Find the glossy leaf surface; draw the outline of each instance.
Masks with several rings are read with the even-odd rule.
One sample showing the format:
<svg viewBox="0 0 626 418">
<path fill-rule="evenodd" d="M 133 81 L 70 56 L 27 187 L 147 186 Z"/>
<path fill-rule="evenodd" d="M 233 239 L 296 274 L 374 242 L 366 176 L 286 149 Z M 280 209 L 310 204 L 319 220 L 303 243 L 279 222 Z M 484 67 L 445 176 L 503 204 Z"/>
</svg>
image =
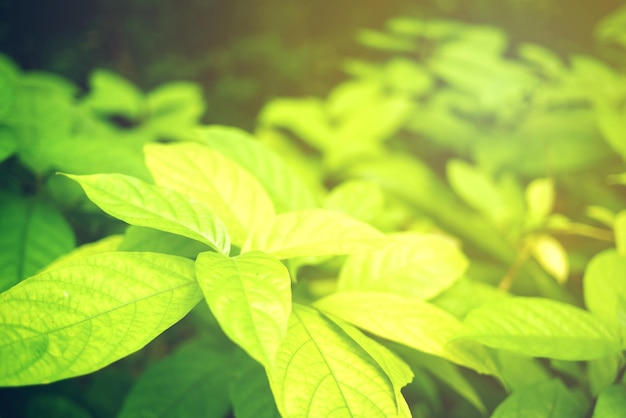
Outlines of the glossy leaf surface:
<svg viewBox="0 0 626 418">
<path fill-rule="evenodd" d="M 261 252 L 253 252 L 230 258 L 215 253 L 205 252 L 198 256 L 196 264 L 196 276 L 211 310 L 224 332 L 250 355 L 266 367 L 270 367 L 274 362 L 277 350 L 286 333 L 291 309 L 291 280 L 287 268 L 275 258 Z"/>
<path fill-rule="evenodd" d="M 135 178 L 120 174 L 96 174 L 84 176 L 68 176 L 78 182 L 92 201 L 107 213 L 132 225 L 147 227 L 184 236 L 204 243 L 220 252 L 228 254 L 230 247 L 229 237 L 224 225 L 210 210 L 201 204 L 196 203 L 175 191 L 149 184 Z"/>
<path fill-rule="evenodd" d="M 271 254 L 278 258 L 283 259 L 305 256 L 317 256 L 346 254 L 364 251 L 379 246 L 384 240 L 384 234 L 369 225 L 337 212 L 321 209 L 309 209 L 283 213 L 278 215 L 270 221 L 258 226 L 252 233 L 242 248 L 242 252 L 258 250 Z"/>
<path fill-rule="evenodd" d="M 621 344 L 618 336 L 612 332 L 599 320 L 588 312 L 567 304 L 546 299 L 517 297 L 499 302 L 486 304 L 470 312 L 465 320 L 461 337 L 482 343 L 493 348 L 504 349 L 532 357 L 544 357 L 563 360 L 589 360 L 609 355 L 620 351 Z"/>
<path fill-rule="evenodd" d="M 179 143 L 170 145 L 156 144 L 148 144 L 145 149 L 147 165 L 157 184 L 175 190 L 205 206 L 225 223 L 233 244 L 240 246 L 254 226 L 269 222 L 274 214 L 273 204 L 266 192 L 255 177 L 243 168 L 216 151 L 197 143 Z"/>
<path fill-rule="evenodd" d="M 104 253 L 75 260 L 45 271 L 22 282 L 0 296 L 0 358 L 12 360 L 0 362 L 0 386 L 40 384 L 93 372 L 140 349 L 190 311 L 201 298 L 201 292 L 195 280 L 193 262 L 185 258 L 149 253 Z"/>
<path fill-rule="evenodd" d="M 371 356 L 340 327 L 311 308 L 295 304 L 291 315 L 288 333 L 279 350 L 275 367 L 269 371 L 271 385 L 279 410 L 283 416 L 296 417 L 319 416 L 345 416 L 390 417 L 405 416 L 398 407 L 393 385 L 387 374 Z"/>
</svg>

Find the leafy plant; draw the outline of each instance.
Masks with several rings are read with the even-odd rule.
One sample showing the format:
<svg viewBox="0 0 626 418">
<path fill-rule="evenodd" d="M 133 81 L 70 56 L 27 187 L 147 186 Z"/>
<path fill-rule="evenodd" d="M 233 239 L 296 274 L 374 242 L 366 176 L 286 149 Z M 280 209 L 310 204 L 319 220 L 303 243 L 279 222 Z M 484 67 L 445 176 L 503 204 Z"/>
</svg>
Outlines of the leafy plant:
<svg viewBox="0 0 626 418">
<path fill-rule="evenodd" d="M 107 127 L 113 113 L 131 123 L 133 169 L 87 167 L 83 170 L 35 155 L 27 136 L 14 135 L 32 119 L 3 118 L 9 137 L 7 156 L 17 151 L 20 163 L 36 173 L 63 172 L 52 178 L 79 186 L 97 210 L 130 226 L 107 229 L 100 239 L 70 251 L 74 244 L 50 235 L 41 243 L 37 234 L 17 236 L 24 228 L 12 227 L 29 206 L 29 226 L 62 224 L 70 237 L 69 226 L 19 195 L 0 207 L 6 213 L 2 249 L 7 280 L 0 302 L 0 386 L 38 385 L 93 373 L 161 340 L 160 334 L 187 324 L 190 330 L 169 343 L 159 361 L 151 361 L 111 415 L 123 417 L 152 416 L 324 417 L 329 416 L 440 416 L 453 417 L 530 415 L 563 417 L 618 416 L 625 413 L 626 285 L 626 220 L 621 125 L 624 74 L 590 57 L 572 57 L 568 64 L 543 47 L 525 45 L 515 58 L 505 57 L 506 39 L 497 29 L 401 18 L 390 22 L 390 33 L 364 32 L 362 41 L 395 55 L 383 65 L 352 61 L 348 67 L 354 78 L 337 87 L 327 99 L 276 99 L 263 110 L 256 136 L 223 125 L 193 128 L 200 105 L 182 107 L 181 116 L 153 125 L 154 95 L 146 97 L 112 74 L 96 73 L 93 92 L 77 104 L 64 92 L 72 110 L 105 117 Z M 59 415 L 89 416 L 90 411 L 64 397 L 52 396 L 33 402 L 34 411 L 47 405 Z M 22 248 L 50 250 L 43 255 L 14 250 L 17 242 Z M 17 71 L 7 64 L 8 84 L 14 87 Z M 46 162 L 40 172 L 30 162 L 37 159 Z"/>
</svg>

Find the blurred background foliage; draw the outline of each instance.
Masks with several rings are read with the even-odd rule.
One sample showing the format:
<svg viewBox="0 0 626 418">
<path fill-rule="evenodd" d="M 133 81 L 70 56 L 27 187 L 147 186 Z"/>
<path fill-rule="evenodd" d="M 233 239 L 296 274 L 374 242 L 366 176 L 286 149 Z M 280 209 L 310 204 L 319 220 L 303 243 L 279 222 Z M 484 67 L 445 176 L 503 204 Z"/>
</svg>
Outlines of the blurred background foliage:
<svg viewBox="0 0 626 418">
<path fill-rule="evenodd" d="M 329 209 L 341 210 L 386 232 L 407 231 L 447 233 L 460 239 L 472 262 L 465 288 L 455 287 L 435 303 L 449 307 L 477 292 L 477 281 L 512 289 L 519 294 L 538 294 L 580 304 L 580 286 L 585 266 L 593 254 L 617 244 L 621 253 L 626 247 L 626 208 L 624 164 L 626 155 L 626 9 L 623 1 L 571 2 L 564 0 L 393 0 L 381 2 L 280 0 L 234 1 L 202 0 L 112 0 L 40 2 L 0 0 L 0 107 L 0 254 L 0 292 L 25 278 L 78 245 L 124 231 L 125 225 L 106 217 L 57 171 L 76 173 L 120 172 L 149 180 L 141 152 L 145 142 L 193 139 L 190 127 L 218 123 L 255 131 L 256 137 L 287 160 Z M 181 322 L 141 352 L 97 373 L 43 387 L 0 390 L 12 402 L 0 403 L 0 416 L 74 416 L 113 417 L 133 383 L 149 363 L 164 356 L 202 327 L 220 333 L 206 312 Z M 300 277 L 333 277 L 337 264 L 312 266 L 309 259 L 291 267 Z M 126 234 L 127 245 L 140 247 L 155 238 L 131 228 Z M 515 274 L 529 280 L 507 282 Z M 452 416 L 471 416 L 462 408 Z M 25 255 L 21 248 L 35 248 Z"/>
</svg>

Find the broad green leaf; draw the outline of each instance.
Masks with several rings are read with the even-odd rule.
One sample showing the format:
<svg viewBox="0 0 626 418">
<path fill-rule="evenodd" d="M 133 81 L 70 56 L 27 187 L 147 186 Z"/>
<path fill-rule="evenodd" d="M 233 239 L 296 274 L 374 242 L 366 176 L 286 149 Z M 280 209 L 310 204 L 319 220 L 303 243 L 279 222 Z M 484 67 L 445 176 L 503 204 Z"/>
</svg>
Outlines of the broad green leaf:
<svg viewBox="0 0 626 418">
<path fill-rule="evenodd" d="M 465 162 L 460 160 L 451 160 L 447 166 L 447 174 L 451 185 L 455 192 L 470 206 L 488 216 L 492 221 L 499 222 L 506 212 L 506 208 L 495 183 L 491 178 L 477 168 L 472 166 Z"/>
<path fill-rule="evenodd" d="M 113 114 L 125 116 L 131 118 L 138 118 L 143 109 L 143 98 L 141 93 L 136 86 L 116 73 L 107 70 L 99 69 L 91 73 L 89 82 L 91 90 L 84 100 L 84 104 L 95 111 L 106 114 Z"/>
<path fill-rule="evenodd" d="M 376 335 L 432 355 L 438 356 L 473 369 L 481 373 L 496 375 L 497 371 L 493 362 L 485 348 L 477 344 L 458 344 L 450 342 L 462 328 L 462 324 L 453 316 L 431 304 L 405 296 L 378 292 L 338 292 L 315 302 L 315 306 L 321 310 L 337 316 L 345 321 Z"/>
<path fill-rule="evenodd" d="M 614 231 L 616 246 L 617 251 L 620 256 L 626 257 L 626 210 L 619 212 L 615 218 L 614 225 Z"/>
<path fill-rule="evenodd" d="M 546 178 L 540 178 L 532 181 L 527 187 L 525 192 L 527 211 L 527 224 L 532 228 L 540 226 L 545 220 L 551 211 L 554 203 L 554 185 L 552 179 Z"/>
<path fill-rule="evenodd" d="M 313 309 L 302 305 L 294 304 L 287 335 L 280 348 L 276 360 L 276 365 L 268 371 L 271 387 L 279 410 L 284 417 L 324 417 L 328 416 L 343 417 L 359 416 L 366 417 L 388 417 L 405 416 L 397 405 L 394 387 L 387 374 L 370 354 L 355 341 L 340 327 Z"/>
<path fill-rule="evenodd" d="M 233 368 L 232 377 L 230 381 L 229 392 L 234 414 L 238 418 L 280 418 L 280 415 L 276 407 L 267 376 L 263 367 L 241 350 L 236 350 L 233 354 L 231 361 Z"/>
<path fill-rule="evenodd" d="M 349 180 L 335 187 L 326 198 L 323 205 L 327 209 L 342 212 L 354 218 L 367 223 L 371 222 L 383 212 L 385 201 L 385 195 L 379 186 L 373 183 L 362 180 Z"/>
<path fill-rule="evenodd" d="M 165 144 L 148 144 L 145 149 L 147 165 L 158 185 L 173 189 L 205 206 L 225 223 L 233 244 L 241 246 L 251 229 L 258 225 L 268 223 L 274 215 L 274 207 L 268 195 L 258 181 L 247 171 L 218 152 L 200 144 L 194 143 Z"/>
<path fill-rule="evenodd" d="M 407 38 L 372 30 L 364 30 L 359 33 L 358 38 L 360 43 L 369 47 L 377 49 L 381 49 L 386 51 L 403 52 L 411 52 L 415 50 L 417 45 L 415 41 Z"/>
<path fill-rule="evenodd" d="M 609 355 L 621 351 L 621 342 L 616 334 L 608 330 L 604 324 L 588 312 L 568 304 L 547 299 L 527 297 L 517 297 L 484 305 L 469 313 L 464 322 L 459 338 L 476 341 L 493 348 L 509 350 L 523 355 L 564 360 L 589 360 Z"/>
<path fill-rule="evenodd" d="M 488 302 L 509 297 L 508 293 L 501 292 L 492 286 L 482 282 L 465 278 L 461 278 L 450 287 L 429 302 L 445 310 L 461 320 L 472 310 Z"/>
<path fill-rule="evenodd" d="M 530 238 L 531 252 L 534 257 L 542 267 L 560 283 L 566 282 L 569 274 L 569 263 L 566 252 L 560 242 L 550 235 L 544 234 L 540 234 Z"/>
<path fill-rule="evenodd" d="M 614 250 L 606 250 L 593 258 L 588 264 L 584 275 L 583 284 L 585 303 L 588 309 L 616 329 L 620 327 L 619 315 L 618 314 L 620 307 L 626 305 L 626 265 L 626 257 L 620 255 Z M 622 329 L 626 329 L 622 324 Z"/>
<path fill-rule="evenodd" d="M 283 259 L 306 256 L 317 256 L 347 254 L 364 251 L 375 247 L 384 242 L 384 235 L 373 227 L 340 213 L 323 209 L 308 209 L 279 214 L 254 229 L 242 247 L 242 252 L 259 250 Z"/>
<path fill-rule="evenodd" d="M 230 127 L 214 125 L 198 130 L 200 141 L 240 165 L 253 175 L 261 184 L 270 196 L 278 212 L 318 207 L 317 198 L 310 188 L 278 155 L 244 131 Z"/>
<path fill-rule="evenodd" d="M 341 290 L 362 290 L 391 292 L 414 297 L 418 299 L 429 299 L 440 293 L 450 286 L 461 277 L 468 265 L 467 260 L 455 244 L 448 239 L 432 235 L 407 234 L 401 238 L 394 239 L 380 249 L 351 255 L 344 264 L 341 270 L 337 286 Z"/>
<path fill-rule="evenodd" d="M 603 390 L 599 395 L 594 409 L 592 418 L 605 418 L 622 417 L 626 415 L 626 388 L 622 385 L 613 385 Z"/>
<path fill-rule="evenodd" d="M 105 253 L 79 259 L 45 271 L 22 282 L 0 296 L 0 358 L 12 360 L 0 363 L 0 386 L 14 386 L 46 383 L 93 372 L 140 349 L 188 313 L 201 300 L 201 292 L 195 279 L 193 261 L 184 258 L 152 253 Z"/>
<path fill-rule="evenodd" d="M 229 365 L 230 353 L 218 350 L 200 340 L 196 340 L 183 346 L 167 357 L 151 365 L 144 371 L 127 396 L 118 417 L 123 418 L 145 417 L 158 418 L 223 417 L 229 409 L 230 403 L 228 399 Z"/>
<path fill-rule="evenodd" d="M 94 242 L 85 244 L 84 244 L 76 248 L 72 251 L 60 257 L 46 267 L 46 269 L 52 269 L 66 263 L 70 263 L 77 259 L 98 254 L 113 252 L 120 250 L 120 246 L 124 238 L 122 235 L 111 235 Z"/>
<path fill-rule="evenodd" d="M 403 387 L 412 382 L 414 376 L 413 372 L 409 366 L 391 350 L 367 336 L 353 326 L 334 316 L 328 317 L 366 351 L 382 368 L 388 376 L 392 383 L 396 394 L 396 401 L 401 414 L 410 417 L 410 411 L 401 391 Z"/>
<path fill-rule="evenodd" d="M 291 280 L 288 271 L 284 265 L 274 257 L 258 252 L 252 252 L 229 258 L 216 253 L 204 252 L 199 255 L 196 262 L 196 275 L 209 307 L 226 335 L 241 347 L 253 358 L 268 368 L 273 365 L 280 344 L 286 334 L 291 308 Z"/>
<path fill-rule="evenodd" d="M 491 418 L 545 417 L 556 418 L 583 418 L 585 414 L 584 410 L 578 403 L 574 395 L 557 379 L 539 383 L 514 392 L 499 405 L 491 416 Z"/>
<path fill-rule="evenodd" d="M 58 210 L 36 199 L 29 199 L 0 193 L 0 292 L 9 288 L 25 278 L 34 274 L 60 256 L 69 252 L 74 248 L 75 242 L 72 229 Z"/>
<path fill-rule="evenodd" d="M 127 228 L 119 247 L 119 251 L 146 252 L 154 252 L 180 256 L 195 259 L 197 255 L 201 252 L 210 250 L 209 246 L 198 241 L 181 236 L 149 228 L 134 226 L 131 225 Z"/>
<path fill-rule="evenodd" d="M 180 137 L 179 130 L 186 130 L 196 125 L 199 121 L 205 109 L 205 104 L 202 95 L 202 90 L 200 86 L 196 84 L 188 82 L 171 82 L 159 86 L 150 92 L 146 97 L 146 105 L 149 118 L 147 124 L 146 129 L 158 135 L 167 137 L 168 139 Z"/>
<path fill-rule="evenodd" d="M 222 222 L 207 208 L 173 190 L 148 184 L 138 179 L 120 174 L 96 174 L 81 176 L 67 175 L 79 183 L 89 198 L 105 212 L 132 225 L 148 227 L 198 240 L 223 253 L 228 255 L 230 248 L 229 236 Z"/>
</svg>

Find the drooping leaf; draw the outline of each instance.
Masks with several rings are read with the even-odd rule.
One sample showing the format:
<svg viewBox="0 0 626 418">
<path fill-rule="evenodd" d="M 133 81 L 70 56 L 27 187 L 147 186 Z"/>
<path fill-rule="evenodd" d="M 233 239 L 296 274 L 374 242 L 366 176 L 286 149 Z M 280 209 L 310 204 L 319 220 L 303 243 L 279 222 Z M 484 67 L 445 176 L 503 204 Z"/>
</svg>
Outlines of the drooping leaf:
<svg viewBox="0 0 626 418">
<path fill-rule="evenodd" d="M 231 406 L 228 397 L 229 367 L 230 353 L 216 349 L 200 340 L 196 340 L 183 346 L 170 355 L 148 367 L 130 391 L 118 416 L 120 418 L 143 417 L 160 418 L 215 417 L 223 417 Z"/>
<path fill-rule="evenodd" d="M 230 398 L 233 408 L 234 415 L 238 418 L 281 418 L 273 398 L 267 375 L 263 367 L 241 350 L 238 350 L 233 353 L 233 358 L 230 363 L 234 366 L 233 377 L 230 381 Z"/>
<path fill-rule="evenodd" d="M 241 347 L 252 357 L 267 367 L 272 367 L 278 348 L 286 333 L 291 309 L 291 281 L 288 269 L 274 257 L 258 252 L 252 252 L 229 258 L 216 253 L 204 252 L 199 255 L 196 262 L 196 273 L 198 281 L 210 308 L 225 334 Z"/>
<path fill-rule="evenodd" d="M 0 386 L 14 386 L 46 383 L 93 372 L 140 349 L 190 311 L 201 298 L 201 292 L 195 279 L 193 261 L 184 258 L 152 253 L 104 253 L 75 260 L 32 277 L 0 295 L 0 358 L 12 360 L 0 362 Z"/>
<path fill-rule="evenodd" d="M 547 299 L 527 297 L 518 297 L 486 304 L 469 313 L 465 320 L 459 338 L 476 341 L 493 348 L 509 350 L 523 355 L 564 360 L 588 360 L 606 356 L 621 350 L 620 338 L 595 317 L 588 312 L 568 304 Z"/>
<path fill-rule="evenodd" d="M 514 392 L 501 403 L 492 414 L 491 418 L 516 418 L 522 416 L 526 417 L 533 416 L 540 417 L 563 418 L 582 418 L 584 413 L 573 394 L 557 379 L 539 383 Z"/>
<path fill-rule="evenodd" d="M 71 228 L 57 209 L 38 200 L 23 198 L 6 194 L 0 193 L 0 292 L 9 288 L 23 279 L 32 275 L 60 256 L 67 253 L 73 249 L 75 244 L 73 232 Z"/>
<path fill-rule="evenodd" d="M 323 209 L 308 209 L 283 213 L 254 229 L 242 248 L 242 252 L 259 250 L 273 255 L 280 259 L 284 259 L 305 256 L 316 256 L 346 254 L 364 251 L 375 247 L 384 241 L 384 234 L 369 225 L 356 220 L 341 213 Z"/>
<path fill-rule="evenodd" d="M 599 395 L 594 409 L 592 418 L 601 418 L 620 417 L 626 415 L 626 388 L 622 385 L 612 385 L 603 390 Z"/>
<path fill-rule="evenodd" d="M 315 306 L 321 310 L 337 316 L 345 321 L 374 334 L 429 354 L 444 358 L 453 362 L 473 369 L 481 373 L 497 375 L 495 365 L 484 347 L 477 344 L 455 344 L 450 342 L 461 329 L 462 325 L 456 318 L 431 304 L 405 296 L 379 292 L 337 292 L 315 302 Z"/>
<path fill-rule="evenodd" d="M 179 143 L 170 145 L 158 144 L 148 144 L 145 149 L 147 165 L 158 185 L 176 190 L 202 204 L 223 221 L 229 233 L 233 244 L 240 246 L 251 230 L 257 225 L 266 223 L 274 216 L 274 207 L 268 195 L 258 181 L 247 171 L 215 150 L 197 143 Z"/>
<path fill-rule="evenodd" d="M 224 254 L 228 254 L 230 250 L 230 245 L 228 233 L 222 222 L 207 208 L 201 204 L 191 201 L 176 191 L 148 184 L 138 179 L 120 174 L 96 174 L 81 176 L 67 175 L 78 182 L 92 201 L 107 213 L 132 225 L 148 227 L 184 236 L 204 243 Z"/>
<path fill-rule="evenodd" d="M 406 416 L 401 408 L 397 405 L 394 387 L 387 374 L 371 356 L 340 327 L 313 309 L 298 304 L 294 304 L 287 335 L 279 350 L 275 367 L 268 371 L 272 390 L 279 410 L 283 416 L 293 417 L 322 416 L 344 416 L 387 417 Z"/>
<path fill-rule="evenodd" d="M 196 240 L 150 228 L 140 227 L 131 225 L 127 228 L 119 247 L 119 251 L 148 252 L 162 253 L 195 259 L 200 252 L 211 250 L 209 246 Z"/>
<path fill-rule="evenodd" d="M 403 295 L 409 295 L 419 299 L 430 299 L 452 285 L 463 274 L 468 264 L 467 260 L 455 244 L 448 239 L 432 235 L 407 234 L 396 239 L 379 249 L 358 254 L 351 255 L 344 264 L 341 270 L 337 286 L 341 290 L 364 290 L 393 292 Z"/>
<path fill-rule="evenodd" d="M 558 240 L 551 236 L 546 234 L 540 234 L 531 238 L 531 253 L 541 266 L 560 283 L 565 283 L 569 274 L 569 263 L 566 251 Z"/>
<path fill-rule="evenodd" d="M 244 131 L 230 127 L 214 125 L 198 131 L 200 141 L 240 165 L 253 175 L 260 182 L 271 198 L 278 212 L 311 208 L 318 206 L 316 196 L 307 185 L 280 157 Z"/>
<path fill-rule="evenodd" d="M 620 325 L 619 317 L 618 313 L 621 306 L 626 306 L 626 266 L 626 257 L 620 255 L 614 250 L 607 250 L 596 255 L 588 264 L 584 275 L 583 284 L 585 303 L 588 309 L 616 329 L 619 329 Z"/>
</svg>

